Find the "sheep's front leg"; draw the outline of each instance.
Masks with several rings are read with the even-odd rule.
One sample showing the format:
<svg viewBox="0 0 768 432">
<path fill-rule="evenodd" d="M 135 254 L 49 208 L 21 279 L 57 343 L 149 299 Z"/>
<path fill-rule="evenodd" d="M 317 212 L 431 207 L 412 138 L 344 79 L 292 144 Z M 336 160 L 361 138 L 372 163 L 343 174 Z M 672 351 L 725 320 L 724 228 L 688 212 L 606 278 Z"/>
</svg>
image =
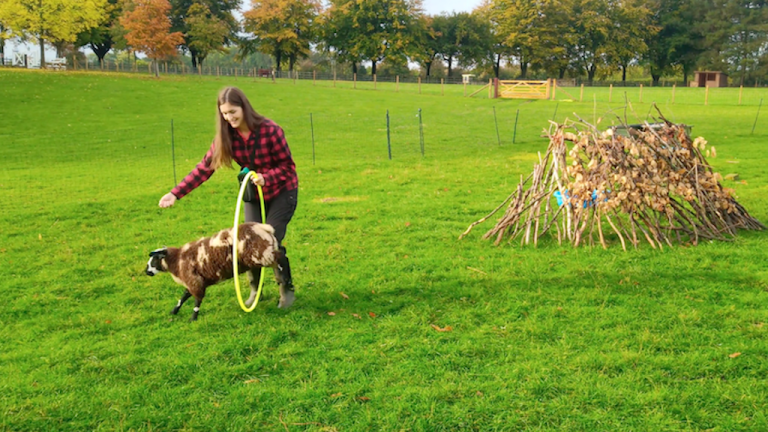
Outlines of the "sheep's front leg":
<svg viewBox="0 0 768 432">
<path fill-rule="evenodd" d="M 203 300 L 201 296 L 200 298 L 196 298 L 195 305 L 191 318 L 190 317 L 190 322 L 196 321 L 197 319 L 201 304 Z"/>
<path fill-rule="evenodd" d="M 171 312 L 172 315 L 176 315 L 180 309 L 183 304 L 191 297 L 191 293 L 190 292 L 185 290 L 184 294 L 183 295 Z"/>
</svg>

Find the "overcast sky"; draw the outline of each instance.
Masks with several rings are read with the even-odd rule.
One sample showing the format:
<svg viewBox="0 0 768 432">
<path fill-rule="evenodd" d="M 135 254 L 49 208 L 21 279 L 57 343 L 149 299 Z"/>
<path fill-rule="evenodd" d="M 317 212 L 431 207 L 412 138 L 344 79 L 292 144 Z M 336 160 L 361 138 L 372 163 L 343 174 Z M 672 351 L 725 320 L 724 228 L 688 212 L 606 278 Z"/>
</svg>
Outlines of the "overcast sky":
<svg viewBox="0 0 768 432">
<path fill-rule="evenodd" d="M 482 0 L 423 0 L 423 4 L 425 12 L 430 15 L 436 15 L 442 12 L 470 12 L 475 8 L 481 4 Z"/>
</svg>

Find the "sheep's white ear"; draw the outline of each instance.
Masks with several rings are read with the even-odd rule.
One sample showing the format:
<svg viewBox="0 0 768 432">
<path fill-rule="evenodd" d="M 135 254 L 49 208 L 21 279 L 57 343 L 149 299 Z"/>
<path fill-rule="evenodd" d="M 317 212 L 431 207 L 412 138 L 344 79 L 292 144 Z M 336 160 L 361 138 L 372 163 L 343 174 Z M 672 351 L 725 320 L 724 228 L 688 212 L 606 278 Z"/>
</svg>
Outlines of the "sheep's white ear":
<svg viewBox="0 0 768 432">
<path fill-rule="evenodd" d="M 150 257 L 159 256 L 163 257 L 167 256 L 167 247 L 163 247 L 152 251 L 149 255 Z"/>
</svg>

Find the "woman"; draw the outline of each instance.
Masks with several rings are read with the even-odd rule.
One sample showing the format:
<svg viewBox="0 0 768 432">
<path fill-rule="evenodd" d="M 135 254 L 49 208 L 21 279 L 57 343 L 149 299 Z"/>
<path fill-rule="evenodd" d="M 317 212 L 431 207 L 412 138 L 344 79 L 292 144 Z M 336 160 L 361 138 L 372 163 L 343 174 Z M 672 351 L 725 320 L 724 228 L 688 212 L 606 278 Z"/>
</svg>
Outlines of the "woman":
<svg viewBox="0 0 768 432">
<path fill-rule="evenodd" d="M 211 147 L 202 160 L 172 191 L 162 197 L 158 203 L 161 208 L 170 207 L 205 181 L 219 168 L 225 166 L 231 168 L 233 159 L 243 168 L 247 167 L 257 175 L 251 177 L 253 183 L 262 186 L 265 201 L 266 223 L 273 226 L 283 255 L 275 271 L 275 277 L 280 288 L 279 308 L 289 308 L 295 299 L 289 261 L 282 243 L 286 233 L 286 229 L 295 211 L 297 203 L 298 181 L 294 162 L 282 130 L 277 124 L 257 113 L 241 90 L 234 87 L 228 87 L 219 92 L 217 131 Z M 245 222 L 261 222 L 260 202 L 245 202 Z M 248 271 L 251 294 L 245 305 L 250 306 L 255 299 L 259 276 L 259 271 Z"/>
</svg>

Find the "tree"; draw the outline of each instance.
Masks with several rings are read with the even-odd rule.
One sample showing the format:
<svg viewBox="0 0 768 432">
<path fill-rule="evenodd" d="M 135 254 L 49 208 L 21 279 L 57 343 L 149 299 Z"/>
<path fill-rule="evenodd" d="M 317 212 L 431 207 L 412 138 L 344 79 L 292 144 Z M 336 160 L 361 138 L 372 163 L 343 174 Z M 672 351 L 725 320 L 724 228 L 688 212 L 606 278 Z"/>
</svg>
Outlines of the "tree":
<svg viewBox="0 0 768 432">
<path fill-rule="evenodd" d="M 194 31 L 190 32 L 188 20 L 190 9 L 195 4 L 206 7 L 210 12 L 210 16 L 219 20 L 225 24 L 228 30 L 224 39 L 221 45 L 227 45 L 238 40 L 237 33 L 240 29 L 237 21 L 233 15 L 233 11 L 237 10 L 241 2 L 240 0 L 169 0 L 171 4 L 171 11 L 169 15 L 172 23 L 171 31 L 176 32 L 180 32 L 184 34 L 184 43 L 181 45 L 182 51 L 190 51 L 192 66 L 197 68 L 198 54 L 196 47 L 201 45 L 193 43 L 198 32 Z M 203 42 L 203 46 L 208 45 Z M 205 31 L 202 36 L 205 37 Z"/>
<path fill-rule="evenodd" d="M 473 65 L 483 64 L 485 60 L 493 49 L 493 36 L 491 32 L 491 24 L 481 13 L 477 12 L 460 14 L 461 18 L 458 23 L 457 32 L 458 39 L 459 55 L 458 59 L 461 65 L 465 67 Z"/>
<path fill-rule="evenodd" d="M 321 6 L 319 0 L 253 0 L 252 9 L 244 13 L 244 29 L 254 34 L 255 38 L 253 42 L 258 50 L 274 56 L 277 71 L 281 70 L 281 65 L 285 56 L 289 59 L 289 70 L 292 70 L 297 59 L 307 57 L 310 52 L 310 44 L 315 38 L 315 22 L 320 12 Z"/>
<path fill-rule="evenodd" d="M 609 64 L 615 64 L 622 69 L 622 83 L 626 83 L 626 76 L 627 68 L 631 62 L 640 59 L 647 52 L 648 47 L 645 41 L 660 29 L 651 25 L 651 12 L 646 6 L 643 0 L 634 0 L 636 1 L 619 2 L 611 4 L 611 25 L 606 50 L 608 54 Z"/>
<path fill-rule="evenodd" d="M 143 52 L 155 62 L 155 76 L 159 78 L 159 60 L 175 56 L 177 52 L 177 46 L 184 42 L 183 35 L 179 32 L 169 33 L 171 22 L 168 16 L 171 6 L 168 0 L 134 0 L 133 10 L 126 10 L 119 20 L 127 32 L 125 38 L 129 45 L 135 49 Z"/>
<path fill-rule="evenodd" d="M 698 31 L 696 8 L 691 0 L 650 0 L 649 8 L 652 12 L 651 19 L 651 25 L 658 29 L 658 32 L 650 36 L 647 40 L 648 51 L 645 58 L 649 66 L 654 85 L 658 85 L 661 77 L 670 72 L 675 64 L 679 62 L 686 52 L 690 49 L 692 41 L 701 41 L 701 36 Z"/>
<path fill-rule="evenodd" d="M 610 36 L 611 21 L 609 4 L 603 0 L 565 0 L 571 19 L 570 27 L 574 42 L 572 46 L 572 58 L 576 67 L 586 72 L 588 81 L 591 84 L 599 66 L 607 64 L 607 47 Z"/>
<path fill-rule="evenodd" d="M 105 12 L 97 26 L 82 32 L 78 34 L 75 44 L 77 47 L 88 45 L 97 57 L 100 64 L 103 64 L 104 57 L 112 48 L 114 44 L 112 29 L 117 22 L 122 12 L 122 0 L 107 0 L 108 2 L 105 6 Z"/>
<path fill-rule="evenodd" d="M 442 14 L 435 19 L 435 27 L 439 34 L 438 41 L 439 53 L 442 58 L 447 64 L 447 76 L 450 78 L 454 62 L 461 53 L 461 40 L 464 36 L 462 33 L 462 22 L 468 14 L 466 13 L 454 13 L 450 14 Z"/>
<path fill-rule="evenodd" d="M 41 67 L 45 67 L 45 43 L 74 42 L 78 33 L 97 26 L 105 13 L 106 0 L 3 0 L 0 4 L 0 22 L 4 23 L 16 36 L 31 35 L 39 42 Z"/>
<path fill-rule="evenodd" d="M 12 38 L 11 34 L 2 22 L 0 22 L 0 64 L 5 65 L 5 59 L 4 48 L 6 40 Z"/>
<path fill-rule="evenodd" d="M 432 65 L 439 52 L 438 41 L 439 34 L 433 25 L 436 17 L 426 15 L 422 15 L 417 21 L 413 40 L 415 49 L 412 55 L 412 60 L 418 62 L 424 69 L 428 79 L 430 76 Z"/>
<path fill-rule="evenodd" d="M 223 46 L 226 38 L 229 33 L 229 29 L 225 23 L 211 13 L 207 6 L 200 4 L 193 4 L 190 8 L 186 20 L 187 28 L 189 29 L 187 34 L 189 42 L 188 47 L 196 53 L 197 63 L 197 67 L 202 68 L 203 62 L 210 52 L 223 51 Z"/>
<path fill-rule="evenodd" d="M 768 45 L 768 2 L 764 0 L 716 0 L 703 21 L 706 27 L 707 43 L 710 53 L 709 65 L 718 64 L 726 66 L 731 76 L 738 77 L 740 83 L 744 84 L 747 80 L 758 80 L 758 72 L 761 68 L 761 62 L 765 61 L 766 49 Z"/>
<path fill-rule="evenodd" d="M 485 7 L 486 13 L 502 46 L 506 47 L 510 56 L 515 58 L 520 65 L 521 73 L 521 79 L 526 79 L 529 65 L 544 55 L 543 34 L 550 22 L 544 14 L 543 8 L 545 1 L 539 2 L 532 0 L 491 0 Z"/>
<path fill-rule="evenodd" d="M 418 47 L 414 33 L 421 15 L 421 0 L 331 0 L 329 11 L 323 22 L 327 25 L 324 42 L 341 56 L 350 61 L 369 60 L 372 64 L 372 74 L 376 74 L 377 63 L 387 59 L 400 64 L 410 56 L 418 53 Z"/>
</svg>

